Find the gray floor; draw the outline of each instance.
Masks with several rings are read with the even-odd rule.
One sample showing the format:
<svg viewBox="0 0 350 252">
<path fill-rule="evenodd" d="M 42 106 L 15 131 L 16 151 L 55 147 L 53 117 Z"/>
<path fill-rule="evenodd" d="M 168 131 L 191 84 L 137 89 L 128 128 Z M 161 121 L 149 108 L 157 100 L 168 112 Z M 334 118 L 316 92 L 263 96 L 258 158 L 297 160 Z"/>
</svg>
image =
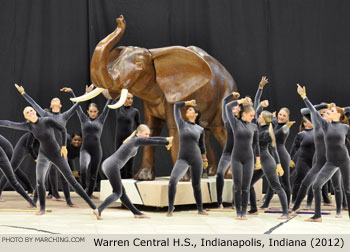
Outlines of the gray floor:
<svg viewBox="0 0 350 252">
<path fill-rule="evenodd" d="M 199 215 L 193 206 L 186 209 L 182 207 L 178 207 L 171 218 L 165 217 L 166 209 L 148 208 L 141 207 L 144 213 L 151 217 L 151 219 L 134 219 L 130 211 L 119 207 L 112 207 L 105 210 L 102 215 L 103 221 L 97 221 L 91 210 L 84 201 L 79 198 L 75 193 L 72 193 L 72 199 L 80 208 L 68 208 L 64 202 L 55 202 L 51 200 L 47 199 L 47 209 L 53 211 L 42 216 L 36 216 L 35 212 L 31 211 L 27 208 L 27 204 L 16 192 L 4 192 L 3 197 L 7 202 L 0 202 L 0 234 L 43 234 L 48 233 L 71 234 L 159 234 L 259 234 L 269 233 L 278 234 L 350 234 L 350 221 L 345 210 L 343 213 L 343 218 L 335 218 L 333 207 L 324 207 L 323 210 L 327 211 L 331 211 L 331 215 L 323 216 L 323 223 L 310 223 L 303 221 L 312 215 L 299 215 L 286 220 L 282 220 L 276 219 L 280 214 L 266 214 L 261 212 L 256 216 L 249 216 L 247 221 L 239 221 L 234 219 L 234 212 L 217 212 L 209 211 L 209 216 L 203 216 Z M 280 209 L 278 199 L 274 198 L 271 205 L 271 209 L 276 210 Z M 93 201 L 98 205 L 100 202 L 97 198 Z"/>
</svg>

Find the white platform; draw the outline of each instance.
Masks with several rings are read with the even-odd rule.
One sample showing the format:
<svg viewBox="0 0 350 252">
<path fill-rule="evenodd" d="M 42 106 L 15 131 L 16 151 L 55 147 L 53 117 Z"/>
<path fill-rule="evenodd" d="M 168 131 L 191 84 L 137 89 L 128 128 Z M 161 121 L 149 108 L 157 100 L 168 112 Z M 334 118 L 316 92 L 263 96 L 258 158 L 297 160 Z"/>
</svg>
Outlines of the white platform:
<svg viewBox="0 0 350 252">
<path fill-rule="evenodd" d="M 169 182 L 168 178 L 159 177 L 152 181 L 139 181 L 132 179 L 123 179 L 123 184 L 127 194 L 133 204 L 158 207 L 164 207 L 168 206 L 168 184 Z M 195 204 L 191 182 L 179 182 L 177 186 L 177 190 L 174 205 L 180 205 Z M 216 181 L 215 176 L 204 179 L 201 180 L 202 200 L 203 203 L 213 203 L 217 202 Z M 223 194 L 223 202 L 231 203 L 233 194 L 232 189 L 233 182 L 232 179 L 225 179 Z M 100 200 L 103 201 L 113 192 L 111 186 L 108 180 L 101 180 Z M 257 201 L 261 201 L 262 197 L 262 180 L 260 180 L 255 185 Z M 120 203 L 120 200 L 116 201 Z"/>
</svg>

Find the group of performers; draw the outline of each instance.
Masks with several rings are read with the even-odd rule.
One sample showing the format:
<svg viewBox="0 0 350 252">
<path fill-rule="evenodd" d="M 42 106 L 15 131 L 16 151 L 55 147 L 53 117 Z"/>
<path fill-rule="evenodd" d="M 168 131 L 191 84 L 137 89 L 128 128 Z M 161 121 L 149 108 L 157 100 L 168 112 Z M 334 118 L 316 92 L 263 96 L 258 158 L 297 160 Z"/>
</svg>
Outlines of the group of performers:
<svg viewBox="0 0 350 252">
<path fill-rule="evenodd" d="M 336 217 L 341 217 L 341 211 L 350 201 L 350 164 L 347 146 L 348 142 L 350 107 L 342 108 L 333 104 L 322 103 L 314 106 L 307 98 L 305 87 L 297 86 L 297 92 L 305 102 L 306 108 L 301 109 L 302 120 L 300 126 L 300 132 L 296 135 L 290 154 L 284 145 L 289 135 L 289 129 L 295 122 L 289 121 L 290 112 L 288 108 L 281 108 L 277 115 L 264 109 L 269 105 L 267 100 L 260 102 L 263 89 L 269 80 L 264 76 L 261 80 L 254 101 L 249 97 L 240 98 L 240 94 L 236 92 L 230 93 L 222 100 L 222 117 L 226 130 L 227 139 L 218 166 L 216 180 L 218 208 L 223 208 L 222 197 L 225 171 L 231 166 L 234 185 L 233 202 L 237 220 L 247 220 L 247 215 L 259 214 L 253 185 L 264 176 L 269 186 L 262 209 L 267 209 L 274 193 L 277 193 L 282 209 L 281 220 L 298 213 L 302 201 L 308 193 L 307 206 L 311 207 L 312 198 L 315 198 L 315 215 L 305 221 L 322 222 L 321 215 L 322 191 L 324 203 L 329 204 L 327 183 L 330 179 L 334 189 L 336 205 Z M 19 140 L 14 149 L 8 140 L 0 135 L 0 168 L 4 175 L 0 181 L 0 202 L 2 192 L 7 182 L 36 209 L 37 198 L 40 204 L 38 215 L 44 214 L 46 197 L 45 178 L 49 178 L 51 199 L 65 201 L 69 207 L 76 207 L 70 197 L 70 185 L 89 205 L 97 219 L 101 219 L 102 211 L 109 205 L 119 199 L 133 213 L 135 218 L 149 218 L 134 206 L 126 194 L 121 178 L 131 178 L 133 171 L 133 159 L 140 146 L 150 145 L 171 148 L 173 137 L 150 137 L 150 130 L 147 125 L 141 124 L 139 111 L 132 107 L 133 96 L 129 93 L 124 104 L 116 110 L 117 126 L 115 141 L 116 151 L 102 162 L 102 147 L 100 141 L 104 123 L 109 113 L 109 105 L 114 101 L 108 100 L 100 114 L 96 103 L 89 103 L 87 115 L 77 102 L 70 109 L 61 114 L 61 102 L 59 98 L 52 98 L 49 111 L 42 108 L 25 92 L 24 87 L 14 84 L 18 91 L 31 106 L 22 111 L 27 122 L 18 123 L 0 119 L 0 126 L 27 131 Z M 200 182 L 204 171 L 208 165 L 205 146 L 204 129 L 199 123 L 200 112 L 195 100 L 174 103 L 174 116 L 179 136 L 179 153 L 170 176 L 168 191 L 168 218 L 173 215 L 177 183 L 190 168 L 194 195 L 199 215 L 208 215 L 203 207 Z M 100 167 L 109 180 L 112 187 L 112 193 L 98 208 L 91 200 L 96 184 L 97 177 Z M 35 191 L 25 174 L 18 169 L 26 156 L 30 156 L 36 161 L 36 185 Z M 75 112 L 81 122 L 81 132 L 74 133 L 67 142 L 66 124 Z M 79 156 L 81 185 L 73 172 L 73 160 Z M 58 177 L 62 184 L 65 200 L 61 199 L 58 192 Z M 297 175 L 292 187 L 290 178 L 291 172 L 293 167 Z M 72 88 L 62 88 L 61 91 L 66 92 L 75 97 Z M 182 107 L 186 107 L 185 119 L 181 114 Z M 91 92 L 94 86 L 86 87 L 86 92 Z M 26 192 L 17 179 L 21 180 L 28 192 Z M 291 201 L 293 205 L 291 215 L 289 208 Z M 247 211 L 249 199 L 251 209 Z"/>
</svg>

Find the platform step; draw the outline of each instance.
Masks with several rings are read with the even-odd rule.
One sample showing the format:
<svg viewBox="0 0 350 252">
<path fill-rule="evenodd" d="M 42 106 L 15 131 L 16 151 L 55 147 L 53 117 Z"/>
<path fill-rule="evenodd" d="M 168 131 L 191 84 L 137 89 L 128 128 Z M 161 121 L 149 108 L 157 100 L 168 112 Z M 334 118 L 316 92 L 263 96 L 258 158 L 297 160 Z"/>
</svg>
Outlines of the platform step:
<svg viewBox="0 0 350 252">
<path fill-rule="evenodd" d="M 152 181 L 140 181 L 132 179 L 123 179 L 122 181 L 127 194 L 133 204 L 157 207 L 164 207 L 168 206 L 168 191 L 169 177 L 158 177 Z M 193 195 L 193 191 L 191 182 L 179 182 L 177 186 L 177 190 L 174 205 L 182 205 L 195 204 L 195 200 Z M 201 179 L 202 201 L 204 203 L 213 203 L 217 202 L 216 185 L 216 177 L 215 176 L 205 179 Z M 223 194 L 223 201 L 230 203 L 232 202 L 232 187 L 233 183 L 232 179 L 225 179 Z M 103 201 L 112 193 L 112 188 L 108 180 L 101 180 L 100 200 Z M 262 184 L 261 180 L 255 184 L 257 200 L 261 200 L 262 196 Z M 116 201 L 120 203 L 120 200 Z"/>
</svg>

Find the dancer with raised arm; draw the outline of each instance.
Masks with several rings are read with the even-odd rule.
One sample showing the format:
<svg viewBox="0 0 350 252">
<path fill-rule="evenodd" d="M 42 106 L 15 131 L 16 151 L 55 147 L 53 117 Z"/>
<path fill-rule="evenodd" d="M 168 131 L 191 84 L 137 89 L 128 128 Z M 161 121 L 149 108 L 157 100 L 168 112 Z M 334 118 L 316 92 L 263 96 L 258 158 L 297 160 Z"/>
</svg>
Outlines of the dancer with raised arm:
<svg viewBox="0 0 350 252">
<path fill-rule="evenodd" d="M 333 105 L 328 112 L 328 116 L 332 119 L 330 123 L 320 115 L 306 96 L 306 88 L 297 84 L 297 91 L 309 109 L 312 115 L 320 124 L 324 133 L 324 138 L 326 150 L 326 162 L 318 174 L 315 181 L 312 186 L 315 199 L 315 215 L 305 221 L 314 222 L 322 222 L 321 211 L 321 190 L 323 186 L 335 173 L 340 168 L 347 200 L 350 203 L 350 163 L 349 154 L 345 145 L 345 141 L 349 134 L 349 127 L 347 119 L 344 114 L 344 109 L 339 107 L 334 104 Z M 348 210 L 349 218 L 350 216 L 350 210 Z"/>
</svg>

